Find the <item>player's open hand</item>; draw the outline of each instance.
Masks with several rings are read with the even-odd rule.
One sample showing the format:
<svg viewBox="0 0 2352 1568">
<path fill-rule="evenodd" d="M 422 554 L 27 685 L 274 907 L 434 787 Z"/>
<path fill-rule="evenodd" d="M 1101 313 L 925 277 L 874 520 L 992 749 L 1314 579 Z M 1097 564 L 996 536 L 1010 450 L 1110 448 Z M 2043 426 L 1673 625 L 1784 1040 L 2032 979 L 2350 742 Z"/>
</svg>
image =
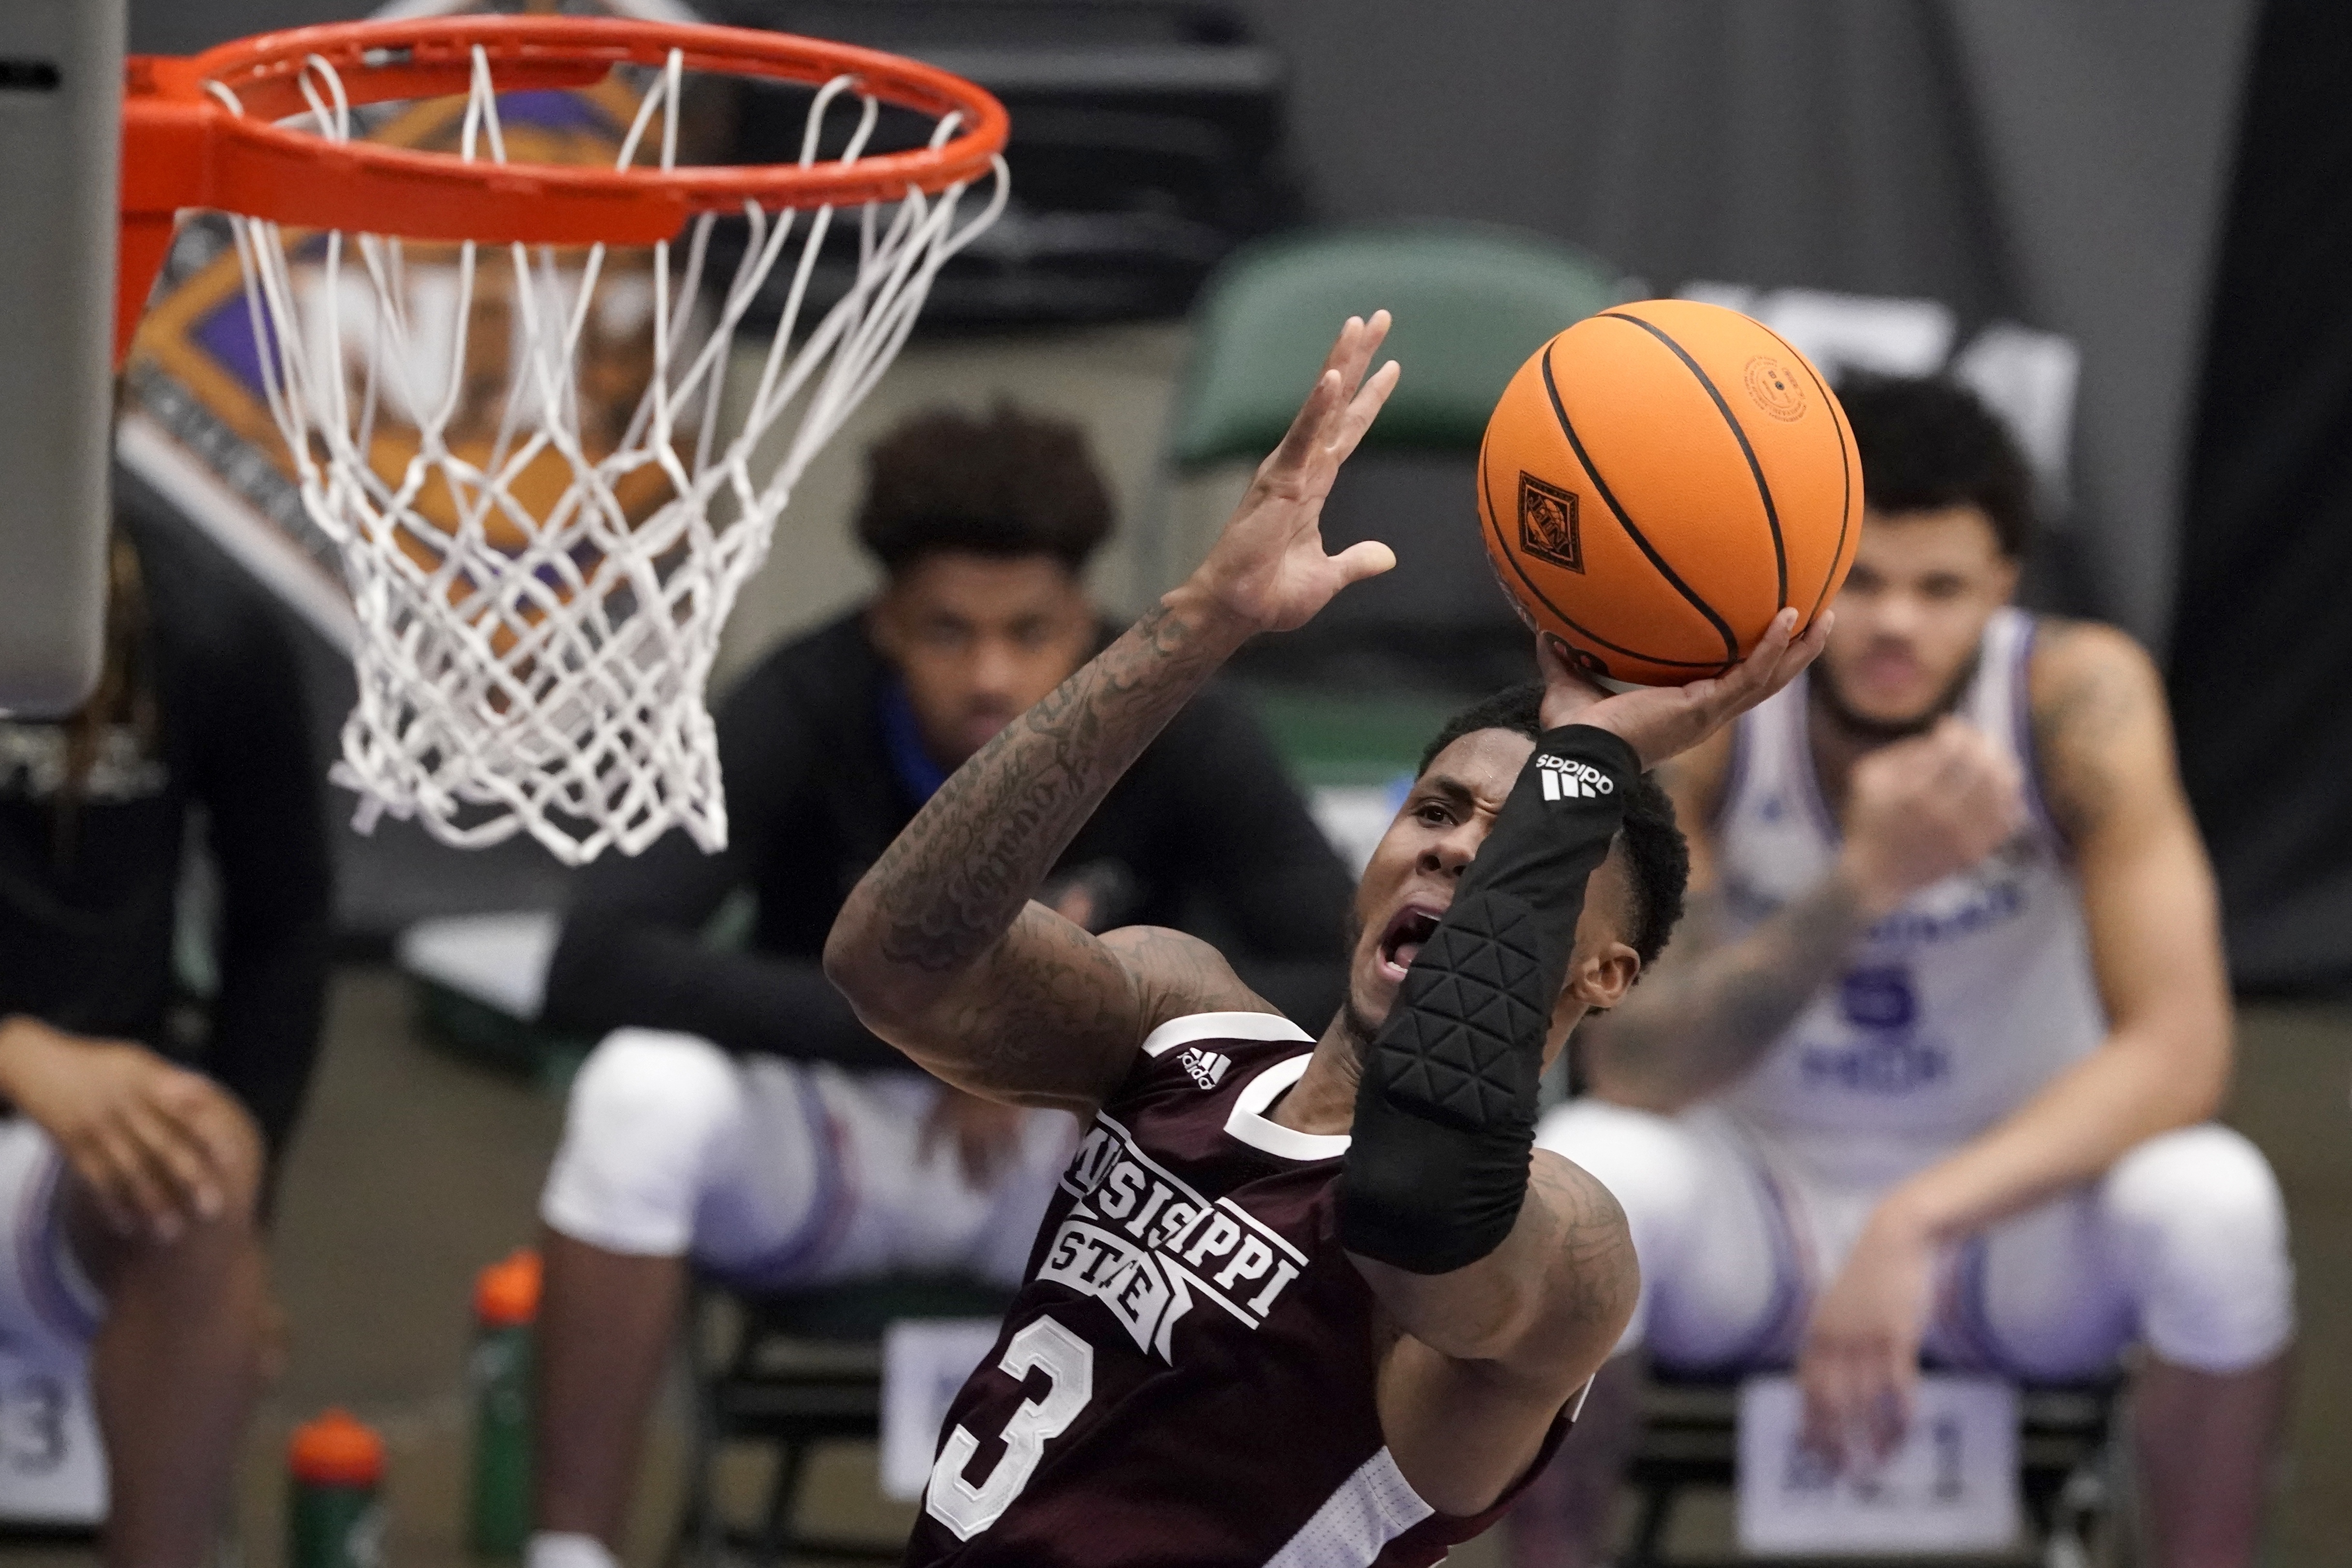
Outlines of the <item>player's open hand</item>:
<svg viewBox="0 0 2352 1568">
<path fill-rule="evenodd" d="M 2023 774 L 2011 755 L 1977 727 L 1948 713 L 1927 732 L 1878 748 L 1854 764 L 1848 794 L 1841 868 L 1873 918 L 1889 913 L 1916 891 L 1982 860 L 2024 826 L 2028 812 Z"/>
<path fill-rule="evenodd" d="M 136 1043 L 77 1037 L 19 1016 L 0 1026 L 0 1091 L 57 1142 L 75 1177 L 119 1233 L 170 1245 L 193 1226 L 226 1215 L 243 1167 L 249 1166 L 250 1123 L 226 1093 L 202 1075 L 179 1068 Z"/>
<path fill-rule="evenodd" d="M 1795 636 L 1797 611 L 1786 607 L 1778 614 L 1750 655 L 1728 673 L 1677 688 L 1639 688 L 1612 696 L 1582 672 L 1564 641 L 1548 632 L 1538 637 L 1538 663 L 1546 685 L 1540 720 L 1547 729 L 1572 723 L 1587 724 L 1614 732 L 1633 748 L 1645 771 L 1694 746 L 1738 716 L 1781 689 L 1825 647 L 1834 614 L 1825 610 L 1801 638 Z"/>
<path fill-rule="evenodd" d="M 1929 1303 L 1935 1250 L 1919 1231 L 1875 1215 L 1811 1314 L 1801 1350 L 1797 1373 L 1804 1399 L 1803 1443 L 1833 1469 L 1869 1468 L 1891 1456 L 1910 1426 L 1918 1380 L 1917 1359 Z"/>
<path fill-rule="evenodd" d="M 1286 631 L 1306 623 L 1344 586 L 1387 571 L 1396 563 L 1392 551 L 1378 542 L 1361 542 L 1334 555 L 1326 552 L 1319 527 L 1321 508 L 1341 465 L 1355 448 L 1396 384 L 1400 372 L 1394 360 L 1366 374 L 1391 322 L 1384 310 L 1367 321 L 1351 316 L 1339 335 L 1322 373 L 1279 447 L 1261 463 L 1252 485 L 1193 578 L 1193 584 L 1217 607 L 1253 631 Z"/>
</svg>

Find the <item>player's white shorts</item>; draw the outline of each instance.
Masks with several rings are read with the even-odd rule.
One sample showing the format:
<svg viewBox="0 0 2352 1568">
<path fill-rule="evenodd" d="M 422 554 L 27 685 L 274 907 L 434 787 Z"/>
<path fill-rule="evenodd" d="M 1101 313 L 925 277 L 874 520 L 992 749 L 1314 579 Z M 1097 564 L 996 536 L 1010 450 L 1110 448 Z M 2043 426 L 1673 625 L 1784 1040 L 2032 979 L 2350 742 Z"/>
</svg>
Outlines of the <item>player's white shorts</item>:
<svg viewBox="0 0 2352 1568">
<path fill-rule="evenodd" d="M 553 1230 L 612 1252 L 657 1256 L 688 1255 L 720 1278 L 748 1288 L 804 1287 L 898 1272 L 961 1273 L 1012 1287 L 1020 1281 L 1044 1209 L 1076 1142 L 1076 1121 L 1064 1112 L 1029 1111 L 1013 1164 L 984 1189 L 968 1184 L 951 1141 L 923 1151 L 922 1131 L 942 1089 L 922 1073 L 859 1073 L 763 1057 L 738 1060 L 698 1037 L 626 1028 L 605 1038 L 586 1060 L 572 1089 L 564 1136 L 541 1199 L 541 1216 Z"/>
<path fill-rule="evenodd" d="M 2293 1335 L 2293 1279 L 2282 1197 L 2263 1157 L 2236 1131 L 2209 1123 L 2159 1135 L 2129 1151 L 2098 1180 L 1992 1226 L 1947 1250 L 1922 1353 L 1934 1363 L 2045 1381 L 2084 1379 L 2109 1372 L 2126 1347 L 2142 1342 L 2165 1361 L 2210 1373 L 2243 1370 L 2273 1357 Z M 1694 1373 L 1791 1363 L 1813 1304 L 1843 1262 L 1887 1186 L 1832 1178 L 1834 1151 L 1811 1159 L 1801 1142 L 1775 1137 L 1713 1106 L 1666 1118 L 1586 1099 L 1555 1110 L 1539 1126 L 1538 1143 L 1580 1164 L 1612 1191 L 1626 1212 L 1643 1276 L 1641 1299 L 1621 1349 L 1644 1342 L 1659 1364 Z"/>
<path fill-rule="evenodd" d="M 0 1118 L 0 1355 L 27 1372 L 58 1374 L 78 1372 L 105 1317 L 105 1300 L 74 1258 L 64 1221 L 60 1187 L 65 1169 L 61 1152 L 47 1133 L 26 1118 Z"/>
</svg>

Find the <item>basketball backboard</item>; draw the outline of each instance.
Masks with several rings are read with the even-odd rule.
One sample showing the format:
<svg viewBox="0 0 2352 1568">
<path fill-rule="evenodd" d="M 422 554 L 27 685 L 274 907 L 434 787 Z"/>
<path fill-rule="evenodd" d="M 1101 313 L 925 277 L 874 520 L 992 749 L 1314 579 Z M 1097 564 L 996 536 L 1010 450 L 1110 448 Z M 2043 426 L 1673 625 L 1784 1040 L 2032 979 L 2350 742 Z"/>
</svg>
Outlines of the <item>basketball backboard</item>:
<svg viewBox="0 0 2352 1568">
<path fill-rule="evenodd" d="M 104 608 L 115 260 L 126 0 L 5 0 L 0 6 L 0 282 L 9 295 L 7 349 L 0 357 L 0 711 L 52 716 L 76 708 L 98 679 Z"/>
</svg>

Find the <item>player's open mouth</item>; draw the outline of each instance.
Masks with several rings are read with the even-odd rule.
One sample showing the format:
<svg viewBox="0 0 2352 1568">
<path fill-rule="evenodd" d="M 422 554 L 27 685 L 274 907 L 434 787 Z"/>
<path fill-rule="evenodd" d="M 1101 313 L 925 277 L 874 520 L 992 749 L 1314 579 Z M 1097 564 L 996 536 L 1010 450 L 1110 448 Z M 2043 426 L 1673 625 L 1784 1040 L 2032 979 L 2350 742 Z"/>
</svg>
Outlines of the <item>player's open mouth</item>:
<svg viewBox="0 0 2352 1568">
<path fill-rule="evenodd" d="M 1408 905 L 1393 916 L 1379 942 L 1378 956 L 1382 975 L 1393 982 L 1401 982 L 1444 913 L 1444 908 L 1416 903 Z"/>
</svg>

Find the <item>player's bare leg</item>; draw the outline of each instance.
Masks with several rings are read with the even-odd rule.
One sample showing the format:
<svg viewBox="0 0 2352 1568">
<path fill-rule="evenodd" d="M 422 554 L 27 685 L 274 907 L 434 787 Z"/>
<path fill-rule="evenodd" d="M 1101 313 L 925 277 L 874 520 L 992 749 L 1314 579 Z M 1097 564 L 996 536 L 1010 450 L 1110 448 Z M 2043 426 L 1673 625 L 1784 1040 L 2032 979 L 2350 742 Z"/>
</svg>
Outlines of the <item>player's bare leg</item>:
<svg viewBox="0 0 2352 1568">
<path fill-rule="evenodd" d="M 630 1255 L 608 1251 L 550 1229 L 541 1237 L 546 1282 L 537 1332 L 537 1397 L 535 1408 L 536 1529 L 542 1532 L 591 1536 L 617 1552 L 637 1476 L 645 1432 L 669 1351 L 683 1296 L 687 1261 L 680 1256 Z"/>
<path fill-rule="evenodd" d="M 1636 1352 L 1613 1356 L 1597 1373 L 1573 1428 L 1547 1470 L 1532 1480 L 1508 1516 L 1507 1536 L 1512 1568 L 1597 1568 L 1609 1562 L 1619 1489 L 1642 1432 L 1642 1392 L 1647 1377 L 1646 1357 Z"/>
<path fill-rule="evenodd" d="M 2235 1373 L 2206 1373 L 2150 1357 L 2136 1380 L 2134 1400 L 2137 1455 L 2158 1568 L 2244 1568 L 2254 1561 L 2286 1397 L 2291 1352 L 2283 1352 L 2268 1362 Z"/>
<path fill-rule="evenodd" d="M 110 1476 L 110 1514 L 103 1533 L 103 1558 L 117 1568 L 194 1568 L 212 1560 L 244 1426 L 259 1390 L 267 1294 L 266 1263 L 255 1214 L 263 1157 L 250 1126 L 241 1156 L 220 1166 L 224 1202 L 219 1216 L 191 1224 L 174 1241 L 126 1236 L 110 1226 L 83 1186 L 68 1177 L 65 1184 L 65 1218 L 76 1257 L 107 1299 L 107 1318 L 92 1346 L 91 1378 L 96 1416 L 105 1444 Z"/>
</svg>

